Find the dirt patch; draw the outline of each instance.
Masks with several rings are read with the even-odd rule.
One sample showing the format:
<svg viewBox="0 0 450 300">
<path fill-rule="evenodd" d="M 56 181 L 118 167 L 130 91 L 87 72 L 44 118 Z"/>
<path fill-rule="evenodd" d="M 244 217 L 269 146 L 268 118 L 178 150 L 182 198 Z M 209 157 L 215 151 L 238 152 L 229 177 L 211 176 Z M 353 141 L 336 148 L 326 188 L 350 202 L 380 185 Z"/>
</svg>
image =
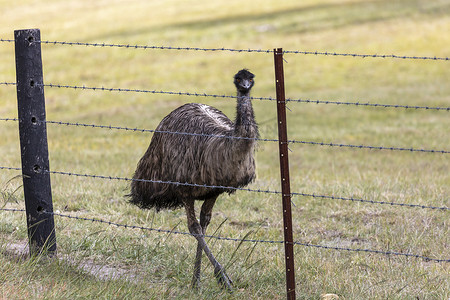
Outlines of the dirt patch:
<svg viewBox="0 0 450 300">
<path fill-rule="evenodd" d="M 139 278 L 136 271 L 124 268 L 120 266 L 104 264 L 99 263 L 89 259 L 87 260 L 76 260 L 67 255 L 63 255 L 57 254 L 56 258 L 78 269 L 95 277 L 100 280 L 111 280 L 124 279 L 128 281 L 135 281 Z M 18 242 L 16 243 L 8 243 L 5 247 L 0 249 L 0 252 L 9 257 L 19 260 L 24 260 L 29 258 L 29 247 L 27 242 Z"/>
<path fill-rule="evenodd" d="M 4 248 L 0 248 L 0 250 L 5 256 L 21 260 L 27 259 L 29 256 L 29 248 L 27 243 L 25 242 L 20 242 L 18 243 L 11 243 L 7 244 Z"/>
<path fill-rule="evenodd" d="M 57 257 L 63 260 L 69 264 L 95 277 L 100 280 L 111 280 L 124 279 L 128 281 L 136 281 L 138 277 L 136 272 L 124 268 L 120 266 L 112 265 L 100 264 L 92 260 L 79 260 L 75 261 L 67 255 L 62 256 L 64 257 Z"/>
</svg>

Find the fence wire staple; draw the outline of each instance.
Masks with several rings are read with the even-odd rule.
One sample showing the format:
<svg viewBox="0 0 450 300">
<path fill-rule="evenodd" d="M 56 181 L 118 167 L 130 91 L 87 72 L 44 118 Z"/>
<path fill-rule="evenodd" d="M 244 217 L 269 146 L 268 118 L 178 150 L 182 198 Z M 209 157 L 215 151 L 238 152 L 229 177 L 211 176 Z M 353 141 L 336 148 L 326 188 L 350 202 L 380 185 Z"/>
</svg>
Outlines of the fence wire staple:
<svg viewBox="0 0 450 300">
<path fill-rule="evenodd" d="M 403 256 L 411 258 L 423 259 L 425 261 L 430 261 L 440 263 L 446 263 L 450 262 L 450 259 L 443 259 L 433 258 L 421 255 L 392 251 L 387 251 L 362 248 L 352 248 L 318 245 L 304 242 L 294 241 L 294 245 L 323 249 L 341 251 L 380 254 L 390 256 L 390 255 L 397 256 Z M 47 214 L 64 218 L 101 223 L 122 228 L 131 229 L 136 229 L 156 232 L 161 233 L 173 234 L 185 236 L 195 236 L 195 234 L 180 231 L 147 227 L 143 226 L 123 224 L 104 220 L 101 219 L 73 216 L 56 212 L 42 212 Z M 238 242 L 242 242 L 276 244 L 284 244 L 284 241 L 256 239 L 247 239 L 208 235 L 202 235 L 206 238 L 211 238 L 219 240 Z M 20 209 L 0 208 L 0 211 L 19 212 L 25 212 L 25 209 Z"/>
</svg>

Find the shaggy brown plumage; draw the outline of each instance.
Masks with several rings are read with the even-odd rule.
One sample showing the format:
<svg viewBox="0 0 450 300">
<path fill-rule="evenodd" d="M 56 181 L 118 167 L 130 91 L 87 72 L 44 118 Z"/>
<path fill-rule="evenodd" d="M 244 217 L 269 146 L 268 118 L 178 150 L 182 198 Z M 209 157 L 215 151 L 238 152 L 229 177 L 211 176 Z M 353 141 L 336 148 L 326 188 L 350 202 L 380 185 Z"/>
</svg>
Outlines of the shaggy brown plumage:
<svg viewBox="0 0 450 300">
<path fill-rule="evenodd" d="M 209 223 L 213 206 L 218 195 L 225 192 L 234 193 L 234 189 L 213 188 L 140 181 L 138 179 L 167 181 L 212 186 L 242 187 L 250 183 L 255 177 L 255 165 L 254 154 L 258 132 L 258 127 L 255 121 L 251 100 L 249 94 L 254 82 L 254 75 L 245 69 L 240 71 L 234 76 L 234 83 L 238 92 L 236 118 L 234 122 L 216 108 L 207 105 L 194 103 L 186 104 L 174 110 L 162 120 L 156 129 L 148 149 L 139 162 L 133 178 L 138 180 L 132 181 L 131 186 L 130 202 L 142 208 L 169 209 L 174 209 L 182 206 L 186 207 L 189 231 L 196 236 L 204 234 Z M 199 241 L 195 266 L 193 285 L 197 285 L 199 280 L 201 253 L 203 249 L 214 265 L 219 281 L 229 288 L 231 282 L 220 265 L 211 254 L 202 237 L 195 236 Z M 200 215 L 200 225 L 195 217 L 194 200 L 205 200 Z M 185 134 L 166 133 L 163 131 L 185 133 Z"/>
<path fill-rule="evenodd" d="M 177 182 L 213 186 L 243 187 L 252 181 L 255 177 L 255 162 L 253 157 L 256 140 L 225 138 L 219 136 L 233 137 L 254 138 L 258 137 L 258 130 L 250 100 L 245 96 L 249 92 L 244 90 L 238 93 L 236 121 L 232 122 L 229 118 L 216 108 L 202 104 L 192 103 L 186 104 L 174 110 L 161 121 L 155 131 L 163 131 L 212 135 L 216 135 L 220 137 L 164 133 L 155 133 L 146 152 L 139 162 L 133 178 Z M 137 181 L 133 181 L 131 185 L 131 202 L 142 208 L 171 209 L 183 206 L 183 199 L 204 200 L 224 192 L 233 193 L 233 189 L 217 189 Z M 250 72 L 243 70 L 235 76 L 242 76 Z"/>
</svg>

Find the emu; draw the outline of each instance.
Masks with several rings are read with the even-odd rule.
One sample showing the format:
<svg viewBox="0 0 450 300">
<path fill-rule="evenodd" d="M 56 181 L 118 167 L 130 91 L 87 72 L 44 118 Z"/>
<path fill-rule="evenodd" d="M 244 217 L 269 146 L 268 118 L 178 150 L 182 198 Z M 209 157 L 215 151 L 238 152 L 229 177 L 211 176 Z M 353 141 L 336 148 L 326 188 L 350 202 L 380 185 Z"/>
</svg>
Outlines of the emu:
<svg viewBox="0 0 450 300">
<path fill-rule="evenodd" d="M 175 209 L 184 206 L 186 213 L 189 232 L 195 237 L 198 242 L 191 287 L 198 288 L 200 281 L 201 259 L 203 250 L 214 267 L 214 273 L 220 286 L 232 291 L 232 282 L 205 242 L 204 236 L 211 219 L 212 210 L 218 196 L 225 192 L 232 194 L 237 190 L 223 187 L 244 187 L 255 179 L 255 164 L 254 155 L 258 130 L 250 97 L 250 91 L 254 84 L 254 74 L 243 68 L 234 77 L 234 83 L 237 89 L 237 98 L 236 117 L 234 122 L 216 108 L 204 104 L 190 103 L 177 108 L 164 118 L 157 127 L 147 150 L 138 163 L 131 185 L 130 202 L 144 209 Z M 196 219 L 194 204 L 195 200 L 203 201 L 200 213 L 200 222 Z M 168 181 L 194 184 L 192 185 L 179 185 L 151 181 Z M 198 185 L 215 186 L 205 187 Z M 185 134 L 172 134 L 177 132 Z"/>
</svg>

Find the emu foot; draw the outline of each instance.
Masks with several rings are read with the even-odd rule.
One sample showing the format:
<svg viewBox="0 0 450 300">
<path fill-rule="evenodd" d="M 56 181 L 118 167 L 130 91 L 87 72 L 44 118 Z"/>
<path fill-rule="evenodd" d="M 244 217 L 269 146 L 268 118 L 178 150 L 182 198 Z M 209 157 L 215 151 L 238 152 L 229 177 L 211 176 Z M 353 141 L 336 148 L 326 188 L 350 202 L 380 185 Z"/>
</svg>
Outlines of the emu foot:
<svg viewBox="0 0 450 300">
<path fill-rule="evenodd" d="M 194 275 L 191 282 L 191 288 L 194 290 L 198 290 L 200 285 L 200 276 L 197 277 Z"/>
<path fill-rule="evenodd" d="M 228 276 L 223 268 L 216 267 L 214 271 L 214 274 L 218 282 L 221 287 L 226 289 L 230 292 L 232 292 L 233 291 L 232 286 L 232 281 Z"/>
</svg>

